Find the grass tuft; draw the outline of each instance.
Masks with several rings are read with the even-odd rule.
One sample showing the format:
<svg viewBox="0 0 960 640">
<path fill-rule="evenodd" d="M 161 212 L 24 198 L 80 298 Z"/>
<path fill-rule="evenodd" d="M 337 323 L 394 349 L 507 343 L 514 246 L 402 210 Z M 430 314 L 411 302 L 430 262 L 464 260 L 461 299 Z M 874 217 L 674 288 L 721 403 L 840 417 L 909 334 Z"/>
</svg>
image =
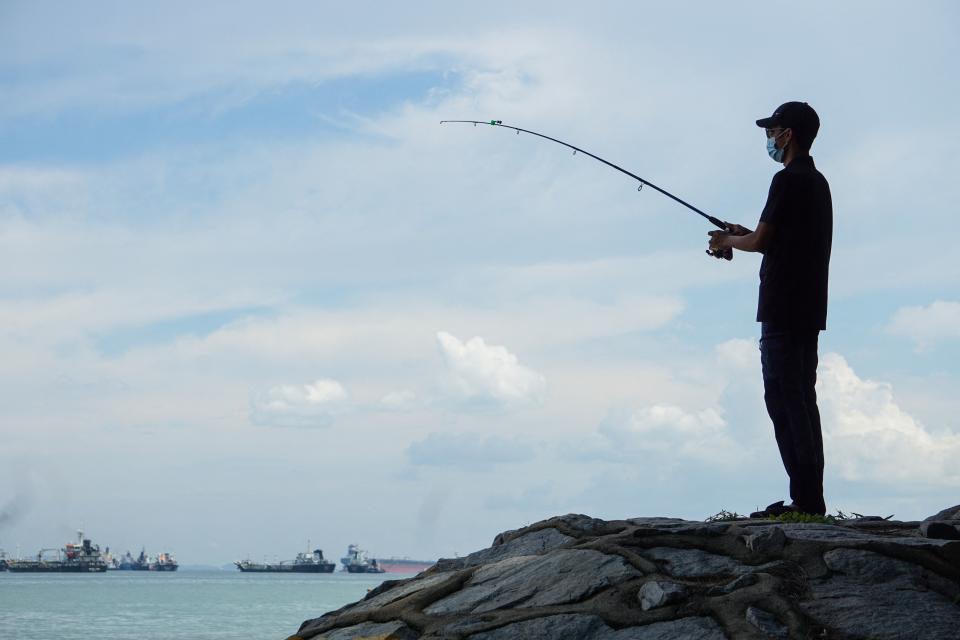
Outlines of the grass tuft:
<svg viewBox="0 0 960 640">
<path fill-rule="evenodd" d="M 704 521 L 709 523 L 716 522 L 724 522 L 749 519 L 748 516 L 742 515 L 734 511 L 732 512 L 721 508 L 721 511 L 711 516 L 707 517 Z"/>
</svg>

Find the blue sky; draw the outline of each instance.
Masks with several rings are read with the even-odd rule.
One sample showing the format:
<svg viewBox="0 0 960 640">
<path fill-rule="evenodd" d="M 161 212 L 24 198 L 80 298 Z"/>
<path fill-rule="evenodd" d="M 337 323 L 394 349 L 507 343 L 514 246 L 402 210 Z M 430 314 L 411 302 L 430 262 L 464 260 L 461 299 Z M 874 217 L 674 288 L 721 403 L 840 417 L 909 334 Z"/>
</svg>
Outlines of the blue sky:
<svg viewBox="0 0 960 640">
<path fill-rule="evenodd" d="M 832 184 L 836 219 L 828 330 L 821 338 L 820 392 L 827 440 L 828 508 L 918 519 L 958 501 L 960 434 L 954 390 L 960 381 L 960 283 L 952 252 L 958 185 L 955 61 L 958 12 L 952 3 L 813 3 L 802 17 L 786 2 L 682 5 L 606 2 L 590 5 L 485 3 L 483 11 L 441 3 L 295 3 L 47 3 L 0 3 L 0 327 L 0 505 L 18 505 L 19 516 L 0 528 L 0 548 L 54 546 L 80 525 L 112 548 L 167 547 L 187 562 L 216 563 L 299 548 L 308 537 L 335 553 L 355 541 L 381 555 L 448 556 L 484 547 L 498 531 L 571 510 L 605 518 L 657 515 L 701 518 L 724 508 L 744 512 L 786 496 L 786 483 L 762 403 L 755 322 L 757 256 L 719 263 L 702 255 L 708 226 L 698 217 L 608 168 L 545 141 L 491 129 L 438 124 L 442 118 L 497 119 L 565 139 L 612 160 L 723 219 L 754 225 L 775 170 L 753 121 L 788 99 L 808 100 L 824 122 L 812 155 Z"/>
</svg>

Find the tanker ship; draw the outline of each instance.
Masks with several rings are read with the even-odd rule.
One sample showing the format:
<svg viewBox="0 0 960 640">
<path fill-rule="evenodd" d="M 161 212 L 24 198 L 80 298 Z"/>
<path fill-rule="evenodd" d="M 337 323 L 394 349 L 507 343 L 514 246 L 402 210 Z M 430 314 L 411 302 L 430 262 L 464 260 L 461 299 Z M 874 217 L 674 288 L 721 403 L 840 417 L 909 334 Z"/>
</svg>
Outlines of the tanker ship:
<svg viewBox="0 0 960 640">
<path fill-rule="evenodd" d="M 286 572 L 309 573 L 332 573 L 336 567 L 335 563 L 326 560 L 321 549 L 315 549 L 311 552 L 299 552 L 293 561 L 282 561 L 275 563 L 254 563 L 249 560 L 239 561 L 234 563 L 241 572 Z"/>
<path fill-rule="evenodd" d="M 6 565 L 9 572 L 106 572 L 107 564 L 104 560 L 100 551 L 99 545 L 93 545 L 90 539 L 83 538 L 83 532 L 78 530 L 78 543 L 68 543 L 61 549 L 41 549 L 38 553 L 35 560 L 16 560 L 6 559 Z M 53 558 L 51 552 L 57 552 Z"/>
</svg>

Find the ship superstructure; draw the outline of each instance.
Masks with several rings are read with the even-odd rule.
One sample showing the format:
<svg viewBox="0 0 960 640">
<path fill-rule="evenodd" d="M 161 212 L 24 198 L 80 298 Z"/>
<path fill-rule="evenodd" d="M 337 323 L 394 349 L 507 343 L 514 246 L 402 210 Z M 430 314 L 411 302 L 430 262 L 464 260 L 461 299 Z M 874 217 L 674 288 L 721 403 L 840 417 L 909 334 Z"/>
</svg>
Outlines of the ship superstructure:
<svg viewBox="0 0 960 640">
<path fill-rule="evenodd" d="M 341 559 L 344 570 L 350 573 L 385 573 L 384 569 L 380 567 L 377 560 L 368 558 L 367 553 L 356 544 L 350 544 L 348 547 L 347 555 Z"/>
<path fill-rule="evenodd" d="M 117 568 L 121 570 L 152 571 L 176 571 L 179 566 L 173 555 L 169 553 L 160 553 L 153 557 L 149 556 L 145 553 L 145 548 L 142 548 L 140 553 L 135 559 L 128 550 L 120 559 Z"/>
</svg>

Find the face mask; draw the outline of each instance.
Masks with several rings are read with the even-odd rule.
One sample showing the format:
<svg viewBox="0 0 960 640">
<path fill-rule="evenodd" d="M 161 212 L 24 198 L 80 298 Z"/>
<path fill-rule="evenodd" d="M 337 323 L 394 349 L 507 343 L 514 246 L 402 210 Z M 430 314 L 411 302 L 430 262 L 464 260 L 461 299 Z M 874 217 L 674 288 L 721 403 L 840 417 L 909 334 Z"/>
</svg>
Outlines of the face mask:
<svg viewBox="0 0 960 640">
<path fill-rule="evenodd" d="M 773 137 L 767 139 L 767 151 L 769 156 L 776 162 L 782 162 L 785 151 L 785 148 L 778 149 L 776 146 L 776 141 L 785 131 L 781 131 L 780 133 Z"/>
</svg>

